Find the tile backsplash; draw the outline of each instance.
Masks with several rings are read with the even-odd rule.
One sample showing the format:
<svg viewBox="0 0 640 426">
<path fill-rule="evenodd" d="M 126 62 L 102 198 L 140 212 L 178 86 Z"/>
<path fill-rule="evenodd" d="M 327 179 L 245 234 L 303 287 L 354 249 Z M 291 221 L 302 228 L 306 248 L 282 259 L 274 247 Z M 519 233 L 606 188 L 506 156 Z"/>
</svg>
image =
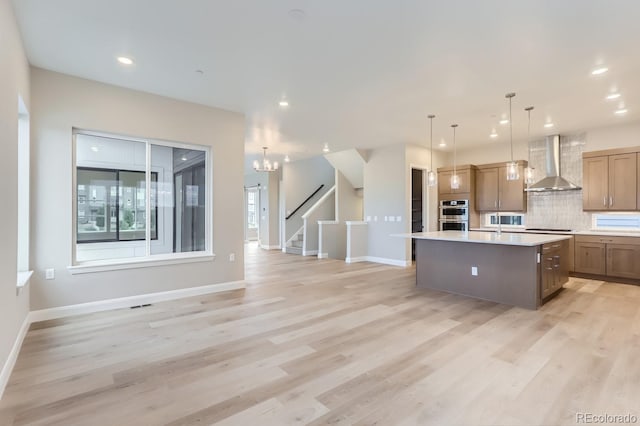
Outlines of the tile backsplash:
<svg viewBox="0 0 640 426">
<path fill-rule="evenodd" d="M 528 193 L 528 208 L 526 216 L 527 227 L 546 228 L 558 228 L 580 230 L 586 230 L 591 228 L 591 214 L 582 211 L 582 190 L 574 191 L 542 192 Z M 577 185 L 582 187 L 582 155 L 586 142 L 586 133 L 562 136 L 560 145 L 561 155 L 561 174 L 564 178 Z M 545 177 L 545 166 L 546 150 L 545 139 L 530 142 L 530 164 L 534 169 L 535 182 Z"/>
<path fill-rule="evenodd" d="M 553 228 L 579 230 L 587 230 L 591 228 L 591 214 L 582 211 L 582 190 L 570 191 L 544 192 L 535 192 L 527 193 L 526 227 L 535 228 Z M 582 155 L 586 142 L 586 133 L 561 136 L 561 174 L 564 178 L 577 185 L 582 187 Z M 529 163 L 534 169 L 534 177 L 536 182 L 545 177 L 546 144 L 544 139 L 540 139 L 529 144 Z M 486 215 L 482 215 L 481 223 L 486 223 Z"/>
</svg>

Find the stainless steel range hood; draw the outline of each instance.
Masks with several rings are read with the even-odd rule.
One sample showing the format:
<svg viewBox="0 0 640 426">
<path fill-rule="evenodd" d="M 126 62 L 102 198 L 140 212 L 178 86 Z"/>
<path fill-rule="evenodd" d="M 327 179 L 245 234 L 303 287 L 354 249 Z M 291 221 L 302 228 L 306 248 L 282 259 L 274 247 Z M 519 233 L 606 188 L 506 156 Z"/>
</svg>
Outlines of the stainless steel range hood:
<svg viewBox="0 0 640 426">
<path fill-rule="evenodd" d="M 554 191 L 577 190 L 582 188 L 561 177 L 561 164 L 560 139 L 559 135 L 547 136 L 545 141 L 546 147 L 546 177 L 525 189 L 525 191 L 534 192 Z"/>
</svg>

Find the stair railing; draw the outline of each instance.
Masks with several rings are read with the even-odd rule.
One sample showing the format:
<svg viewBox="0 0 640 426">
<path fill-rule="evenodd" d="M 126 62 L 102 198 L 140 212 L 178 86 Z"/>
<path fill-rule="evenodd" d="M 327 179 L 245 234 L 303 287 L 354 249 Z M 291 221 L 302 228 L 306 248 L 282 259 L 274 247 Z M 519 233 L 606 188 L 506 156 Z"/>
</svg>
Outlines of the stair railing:
<svg viewBox="0 0 640 426">
<path fill-rule="evenodd" d="M 322 184 L 308 197 L 295 209 L 287 216 L 286 216 L 285 220 L 288 220 L 310 200 L 324 187 L 324 184 Z"/>
</svg>

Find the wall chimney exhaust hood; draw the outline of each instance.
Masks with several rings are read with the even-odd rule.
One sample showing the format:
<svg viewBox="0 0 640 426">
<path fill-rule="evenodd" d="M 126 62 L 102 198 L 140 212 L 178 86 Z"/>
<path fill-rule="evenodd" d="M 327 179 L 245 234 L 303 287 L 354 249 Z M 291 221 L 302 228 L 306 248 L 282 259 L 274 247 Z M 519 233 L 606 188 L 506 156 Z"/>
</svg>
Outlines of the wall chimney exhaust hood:
<svg viewBox="0 0 640 426">
<path fill-rule="evenodd" d="M 546 172 L 546 177 L 525 189 L 525 191 L 532 192 L 558 191 L 573 190 L 578 190 L 582 188 L 561 177 L 560 135 L 553 135 L 545 138 L 546 152 L 545 162 Z"/>
</svg>

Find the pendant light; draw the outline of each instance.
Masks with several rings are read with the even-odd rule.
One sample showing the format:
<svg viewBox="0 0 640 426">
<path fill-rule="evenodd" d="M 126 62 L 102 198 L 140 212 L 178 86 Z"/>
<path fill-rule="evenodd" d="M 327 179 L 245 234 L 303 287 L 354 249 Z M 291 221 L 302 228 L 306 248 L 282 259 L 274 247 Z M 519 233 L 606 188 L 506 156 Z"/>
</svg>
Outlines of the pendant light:
<svg viewBox="0 0 640 426">
<path fill-rule="evenodd" d="M 257 159 L 253 163 L 253 167 L 255 171 L 260 172 L 273 172 L 279 169 L 279 165 L 277 161 L 272 164 L 267 158 L 266 155 L 267 147 L 263 147 L 263 159 L 261 164 Z"/>
<path fill-rule="evenodd" d="M 428 186 L 435 186 L 437 183 L 437 173 L 433 169 L 433 119 L 436 116 L 432 114 L 427 116 L 430 120 L 430 168 L 427 175 L 427 180 Z"/>
<path fill-rule="evenodd" d="M 457 176 L 456 163 L 456 128 L 459 126 L 456 124 L 452 124 L 451 126 L 453 130 L 453 147 L 454 153 L 453 170 L 453 174 L 451 177 L 451 181 L 450 183 L 451 189 L 459 189 L 460 185 L 460 179 L 458 175 Z"/>
<path fill-rule="evenodd" d="M 530 142 L 531 144 L 530 135 L 531 112 L 534 108 L 532 105 L 524 109 L 528 114 L 528 121 L 527 144 L 527 153 L 528 151 L 527 160 L 528 164 L 525 170 L 525 177 L 524 175 L 525 183 L 528 185 L 535 183 L 534 174 L 534 169 L 531 165 L 530 160 Z"/>
<path fill-rule="evenodd" d="M 513 93 L 508 93 L 504 96 L 509 100 L 509 115 L 510 137 L 511 157 L 511 161 L 506 164 L 506 178 L 508 181 L 519 180 L 519 175 L 518 164 L 514 161 L 513 156 L 513 136 L 512 127 L 513 129 L 512 120 L 512 99 L 517 94 Z"/>
</svg>

